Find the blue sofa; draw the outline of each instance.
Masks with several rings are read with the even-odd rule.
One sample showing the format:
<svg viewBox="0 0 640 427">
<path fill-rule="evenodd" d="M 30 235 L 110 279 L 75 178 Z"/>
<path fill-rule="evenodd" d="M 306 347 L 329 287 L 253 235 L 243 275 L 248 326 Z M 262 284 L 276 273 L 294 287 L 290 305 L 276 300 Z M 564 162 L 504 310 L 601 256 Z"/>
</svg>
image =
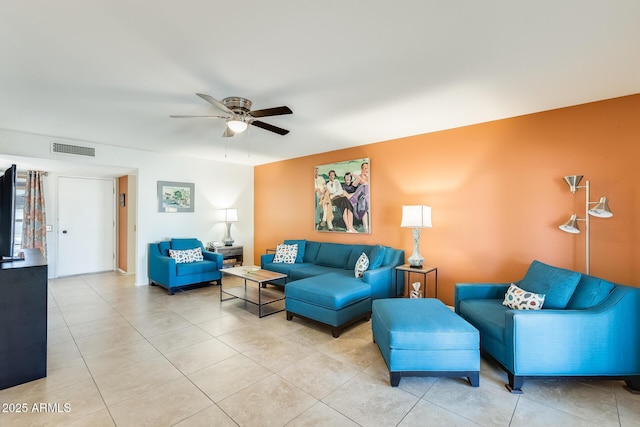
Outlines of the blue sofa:
<svg viewBox="0 0 640 427">
<path fill-rule="evenodd" d="M 507 388 L 513 393 L 520 393 L 525 378 L 562 377 L 577 379 L 623 379 L 631 391 L 640 392 L 640 289 L 612 283 L 602 279 L 533 261 L 523 280 L 514 283 L 524 290 L 546 295 L 542 310 L 513 310 L 502 304 L 510 284 L 463 283 L 455 285 L 455 311 L 479 330 L 482 351 L 498 361 L 508 374 Z"/>
<path fill-rule="evenodd" d="M 285 240 L 284 244 L 298 244 L 298 251 L 295 263 L 273 263 L 275 253 L 261 255 L 261 268 L 287 274 L 287 278 L 274 283 L 285 287 L 285 305 L 287 321 L 295 316 L 313 320 L 331 326 L 333 336 L 337 338 L 345 327 L 363 319 L 370 320 L 372 300 L 397 296 L 400 283 L 396 283 L 395 267 L 404 263 L 404 251 L 379 245 L 346 244 L 300 240 Z M 370 265 L 361 278 L 356 278 L 354 272 L 355 264 L 363 252 L 370 259 Z"/>
<path fill-rule="evenodd" d="M 173 295 L 176 289 L 184 286 L 198 284 L 206 282 L 215 282 L 220 285 L 221 275 L 221 268 L 223 264 L 223 258 L 222 254 L 206 251 L 200 240 L 193 238 L 172 238 L 174 239 L 149 244 L 148 269 L 149 283 L 152 285 L 157 284 L 168 289 L 169 295 Z M 169 257 L 169 249 L 178 250 L 186 250 L 200 248 L 204 259 L 201 261 L 181 263 L 176 263 L 176 259 Z"/>
</svg>

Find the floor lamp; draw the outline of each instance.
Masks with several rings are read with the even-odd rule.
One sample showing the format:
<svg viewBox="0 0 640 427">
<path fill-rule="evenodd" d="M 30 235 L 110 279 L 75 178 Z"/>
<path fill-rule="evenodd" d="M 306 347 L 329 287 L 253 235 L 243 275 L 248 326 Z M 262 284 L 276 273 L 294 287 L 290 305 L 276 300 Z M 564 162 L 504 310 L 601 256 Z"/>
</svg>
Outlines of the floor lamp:
<svg viewBox="0 0 640 427">
<path fill-rule="evenodd" d="M 586 274 L 590 274 L 590 216 L 605 218 L 609 218 L 614 216 L 608 206 L 608 201 L 607 197 L 601 197 L 598 202 L 593 202 L 589 201 L 590 195 L 590 183 L 587 179 L 585 186 L 578 186 L 583 177 L 582 175 L 572 175 L 563 177 L 565 181 L 569 185 L 571 193 L 575 193 L 580 188 L 585 188 L 585 194 L 586 198 L 585 207 L 585 218 L 578 218 L 577 214 L 573 214 L 567 223 L 558 226 L 563 231 L 574 234 L 580 233 L 578 226 L 578 221 L 585 221 L 585 256 Z"/>
</svg>

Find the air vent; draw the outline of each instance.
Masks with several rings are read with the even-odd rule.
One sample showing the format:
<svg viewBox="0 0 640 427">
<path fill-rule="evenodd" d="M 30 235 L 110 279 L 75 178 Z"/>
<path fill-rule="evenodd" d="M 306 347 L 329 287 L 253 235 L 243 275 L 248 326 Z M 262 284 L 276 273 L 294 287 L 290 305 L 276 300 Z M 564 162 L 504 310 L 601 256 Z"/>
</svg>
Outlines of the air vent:
<svg viewBox="0 0 640 427">
<path fill-rule="evenodd" d="M 53 153 L 57 153 L 71 155 L 79 155 L 84 156 L 95 157 L 95 148 L 73 145 L 59 143 L 53 142 L 51 149 Z"/>
</svg>

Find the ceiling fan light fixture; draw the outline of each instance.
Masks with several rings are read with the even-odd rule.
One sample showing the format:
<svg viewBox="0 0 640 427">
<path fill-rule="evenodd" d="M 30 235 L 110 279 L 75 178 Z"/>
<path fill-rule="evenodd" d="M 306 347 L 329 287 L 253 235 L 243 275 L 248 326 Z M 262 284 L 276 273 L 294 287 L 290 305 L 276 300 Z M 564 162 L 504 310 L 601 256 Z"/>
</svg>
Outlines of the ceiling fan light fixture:
<svg viewBox="0 0 640 427">
<path fill-rule="evenodd" d="M 243 132 L 247 129 L 248 125 L 245 121 L 242 120 L 242 118 L 231 118 L 233 119 L 229 119 L 226 123 L 228 128 L 235 133 L 239 133 Z"/>
<path fill-rule="evenodd" d="M 263 109 L 251 110 L 252 105 L 252 101 L 245 98 L 237 97 L 228 97 L 220 101 L 209 95 L 198 93 L 196 95 L 206 101 L 219 110 L 225 113 L 225 116 L 213 115 L 171 115 L 172 118 L 194 118 L 198 117 L 207 118 L 218 118 L 225 119 L 225 130 L 221 137 L 227 138 L 243 132 L 247 130 L 249 124 L 280 135 L 285 135 L 289 133 L 288 130 L 254 119 L 265 117 L 292 114 L 292 110 L 286 106 L 274 107 Z"/>
</svg>

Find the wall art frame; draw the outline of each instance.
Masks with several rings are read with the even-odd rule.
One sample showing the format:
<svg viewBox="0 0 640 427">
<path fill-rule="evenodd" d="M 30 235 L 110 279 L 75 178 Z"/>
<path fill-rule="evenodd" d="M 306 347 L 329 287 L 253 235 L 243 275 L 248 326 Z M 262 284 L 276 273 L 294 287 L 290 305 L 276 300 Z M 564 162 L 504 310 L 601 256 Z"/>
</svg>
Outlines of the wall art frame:
<svg viewBox="0 0 640 427">
<path fill-rule="evenodd" d="M 195 183 L 191 183 L 167 181 L 157 181 L 158 212 L 169 213 L 190 212 L 194 212 Z"/>
<path fill-rule="evenodd" d="M 338 232 L 360 234 L 371 234 L 370 167 L 370 158 L 359 158 L 350 160 L 314 166 L 314 230 L 321 232 Z"/>
</svg>

